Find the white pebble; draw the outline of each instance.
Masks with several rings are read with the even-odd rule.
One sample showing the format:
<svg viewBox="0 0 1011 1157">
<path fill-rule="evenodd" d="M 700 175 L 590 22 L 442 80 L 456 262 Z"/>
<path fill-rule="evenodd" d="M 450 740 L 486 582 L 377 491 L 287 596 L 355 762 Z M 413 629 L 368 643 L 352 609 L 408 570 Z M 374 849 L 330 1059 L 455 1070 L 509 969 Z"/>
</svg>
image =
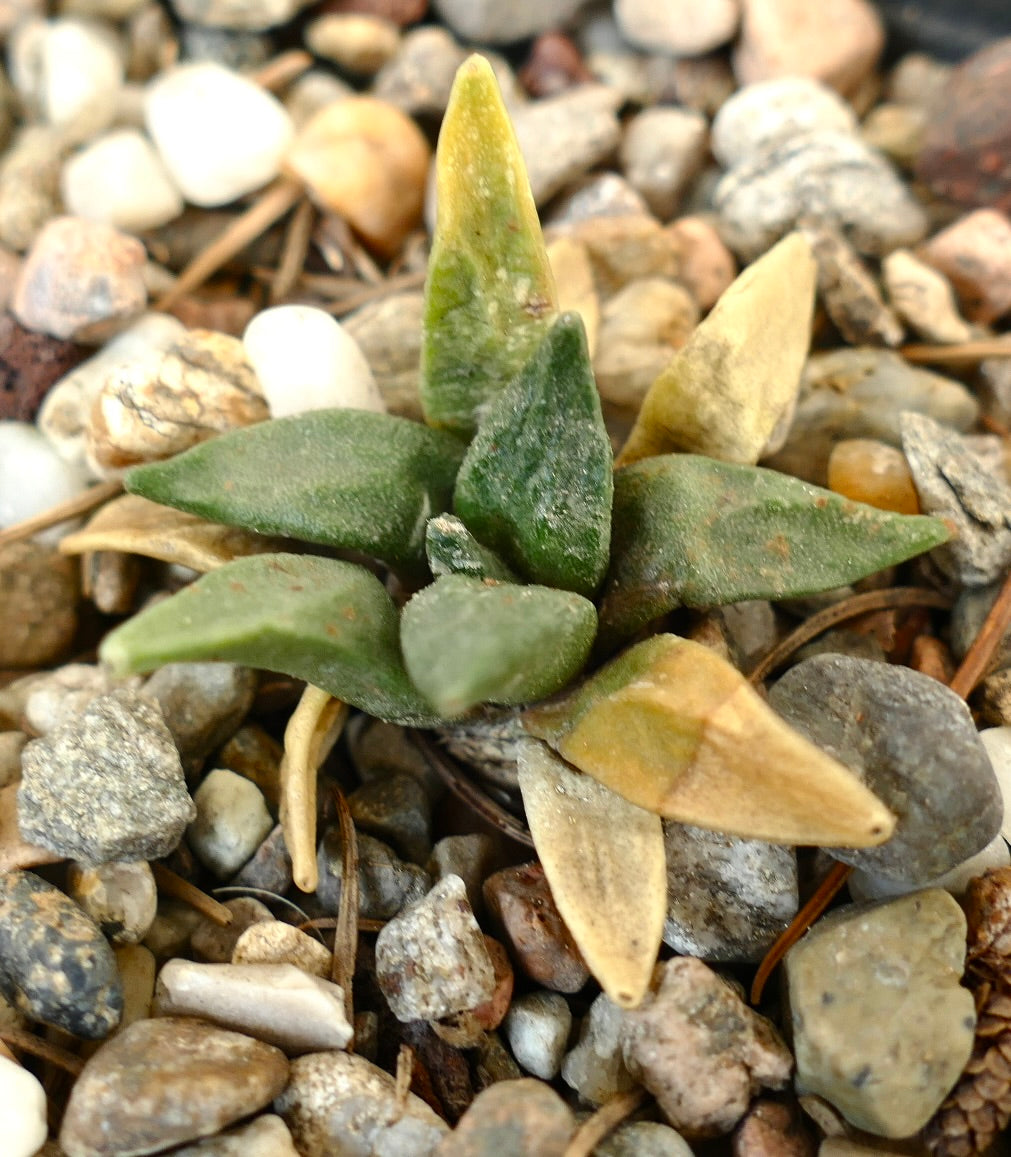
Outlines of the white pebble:
<svg viewBox="0 0 1011 1157">
<path fill-rule="evenodd" d="M 47 1139 L 46 1095 L 39 1081 L 18 1063 L 0 1056 L 0 1119 L 3 1123 L 3 1150 L 5 1157 L 31 1157 L 41 1149 Z"/>
<path fill-rule="evenodd" d="M 51 124 L 69 128 L 77 139 L 84 139 L 108 126 L 115 116 L 119 93 L 124 77 L 124 67 L 119 47 L 109 28 L 83 20 L 69 17 L 52 21 L 41 44 L 42 82 L 41 96 L 46 118 Z"/>
<path fill-rule="evenodd" d="M 544 1080 L 551 1080 L 557 1075 L 565 1052 L 572 1024 L 571 1010 L 565 998 L 558 993 L 538 991 L 515 998 L 505 1018 L 504 1027 L 510 1047 L 518 1063 L 529 1073 Z"/>
<path fill-rule="evenodd" d="M 0 528 L 4 528 L 40 513 L 83 492 L 87 486 L 88 475 L 77 465 L 64 461 L 33 425 L 14 421 L 0 421 Z M 73 523 L 63 523 L 36 536 L 39 541 L 55 542 L 72 528 Z"/>
<path fill-rule="evenodd" d="M 61 191 L 67 210 L 76 216 L 107 223 L 128 232 L 137 232 L 162 226 L 177 217 L 183 211 L 183 200 L 153 145 L 143 133 L 135 129 L 123 128 L 111 132 L 94 141 L 66 162 L 61 175 Z"/>
<path fill-rule="evenodd" d="M 981 875 L 989 869 L 1008 866 L 1011 862 L 1011 854 L 1003 835 L 998 834 L 991 842 L 978 852 L 936 879 L 921 884 L 903 883 L 859 869 L 853 871 L 847 881 L 851 895 L 855 901 L 875 900 L 895 897 L 928 888 L 942 888 L 957 898 L 963 896 L 971 879 Z"/>
<path fill-rule="evenodd" d="M 278 175 L 282 158 L 293 136 L 292 121 L 280 102 L 253 82 L 212 61 L 180 65 L 163 72 L 148 88 L 145 103 L 146 126 L 168 170 L 186 199 L 202 207 L 221 206 L 261 187 Z"/>
<path fill-rule="evenodd" d="M 214 769 L 207 775 L 192 797 L 197 807 L 197 816 L 188 829 L 188 841 L 194 853 L 201 862 L 219 877 L 226 878 L 236 872 L 253 854 L 274 825 L 261 791 L 253 782 L 227 769 Z"/>
<path fill-rule="evenodd" d="M 980 738 L 988 754 L 1004 800 L 1004 816 L 1001 833 L 1011 843 L 1011 727 L 1005 726 L 985 729 L 980 732 Z"/>
<path fill-rule="evenodd" d="M 265 310 L 252 319 L 242 336 L 247 356 L 258 376 L 273 418 L 324 408 L 351 408 L 385 412 L 385 406 L 368 363 L 354 339 L 326 312 L 309 306 L 289 305 Z"/>
</svg>

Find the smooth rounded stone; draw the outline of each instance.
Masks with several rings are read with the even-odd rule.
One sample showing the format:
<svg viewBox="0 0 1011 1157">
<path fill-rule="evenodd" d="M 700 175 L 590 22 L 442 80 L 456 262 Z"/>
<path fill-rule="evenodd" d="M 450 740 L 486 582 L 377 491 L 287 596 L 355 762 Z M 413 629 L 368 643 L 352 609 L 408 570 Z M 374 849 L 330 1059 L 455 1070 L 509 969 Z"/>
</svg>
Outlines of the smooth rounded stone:
<svg viewBox="0 0 1011 1157">
<path fill-rule="evenodd" d="M 1003 835 L 999 833 L 984 848 L 949 871 L 929 882 L 928 887 L 944 889 L 958 899 L 963 897 L 970 881 L 989 870 L 1005 867 L 1011 864 L 1011 853 Z M 902 883 L 856 868 L 848 878 L 847 882 L 852 899 L 859 902 L 890 898 L 917 890 L 922 886 Z"/>
<path fill-rule="evenodd" d="M 906 413 L 901 418 L 902 444 L 924 513 L 944 519 L 953 530 L 953 538 L 932 552 L 931 557 L 946 574 L 963 585 L 980 586 L 999 580 L 1011 561 L 1011 488 L 996 470 L 989 469 L 958 434 L 922 414 Z"/>
<path fill-rule="evenodd" d="M 38 93 L 46 121 L 64 130 L 72 139 L 85 140 L 109 126 L 114 117 L 119 93 L 124 77 L 124 66 L 121 47 L 111 29 L 104 24 L 65 15 L 47 24 L 38 47 Z"/>
<path fill-rule="evenodd" d="M 984 359 L 979 366 L 976 390 L 983 407 L 984 414 L 1005 425 L 1011 420 L 1011 363 L 1002 358 Z"/>
<path fill-rule="evenodd" d="M 400 31 L 396 24 L 381 17 L 356 12 L 330 12 L 317 17 L 307 25 L 304 34 L 306 45 L 313 54 L 336 64 L 339 68 L 359 76 L 372 76 L 395 56 L 400 46 Z"/>
<path fill-rule="evenodd" d="M 188 942 L 193 955 L 199 960 L 208 963 L 230 963 L 237 943 L 247 929 L 261 922 L 273 923 L 276 918 L 262 901 L 252 896 L 241 896 L 223 901 L 231 914 L 231 922 L 224 926 L 202 916 L 193 928 Z"/>
<path fill-rule="evenodd" d="M 391 294 L 368 304 L 342 320 L 344 332 L 354 339 L 368 362 L 385 407 L 390 413 L 418 420 L 422 418 L 418 389 L 424 295 L 422 291 L 408 291 L 398 294 Z"/>
<path fill-rule="evenodd" d="M 309 975 L 328 980 L 331 974 L 332 954 L 326 946 L 314 937 L 289 924 L 276 920 L 258 922 L 245 929 L 236 942 L 230 962 L 235 965 L 274 964 L 287 964 L 297 967 Z"/>
<path fill-rule="evenodd" d="M 253 72 L 265 64 L 272 53 L 272 42 L 268 34 L 258 31 L 217 27 L 187 22 L 179 27 L 180 56 L 188 63 L 209 62 L 217 64 L 237 73 Z M 143 109 L 137 123 L 143 124 Z"/>
<path fill-rule="evenodd" d="M 431 804 L 421 784 L 413 776 L 395 773 L 372 780 L 349 795 L 347 801 L 355 825 L 361 830 L 389 844 L 403 859 L 420 865 L 426 862 L 432 850 L 431 833 Z"/>
<path fill-rule="evenodd" d="M 690 0 L 676 0 L 672 3 L 657 4 L 647 0 L 615 0 L 614 16 L 623 37 L 630 43 L 647 51 L 668 53 L 674 56 L 698 56 L 729 42 L 735 35 L 740 17 L 739 0 L 716 0 L 701 5 Z"/>
<path fill-rule="evenodd" d="M 61 176 L 61 194 L 68 211 L 77 217 L 102 222 L 129 233 L 137 233 L 164 225 L 183 213 L 183 199 L 149 139 L 136 128 L 120 128 L 96 139 L 65 163 Z"/>
<path fill-rule="evenodd" d="M 433 7 L 444 23 L 463 39 L 485 44 L 509 44 L 567 24 L 585 4 L 587 0 L 520 0 L 506 7 L 491 0 L 433 0 Z"/>
<path fill-rule="evenodd" d="M 143 276 L 146 254 L 140 241 L 103 223 L 65 216 L 52 219 L 37 235 L 21 269 L 11 304 L 12 312 L 26 328 L 38 330 L 58 338 L 84 340 L 104 329 L 120 328 L 143 311 L 148 298 Z"/>
<path fill-rule="evenodd" d="M 0 242 L 19 253 L 28 250 L 39 232 L 49 220 L 61 211 L 59 180 L 64 157 L 71 147 L 63 131 L 48 125 L 33 124 L 22 127 L 0 158 Z"/>
<path fill-rule="evenodd" d="M 273 1114 L 263 1114 L 248 1123 L 206 1139 L 173 1151 L 173 1157 L 299 1157 L 289 1130 L 281 1118 Z"/>
<path fill-rule="evenodd" d="M 402 39 L 398 53 L 380 70 L 372 85 L 373 95 L 416 117 L 440 117 L 446 109 L 455 73 L 466 57 L 466 52 L 446 29 L 438 26 L 424 26 L 409 31 Z"/>
<path fill-rule="evenodd" d="M 253 82 L 213 62 L 178 65 L 163 72 L 147 88 L 145 104 L 146 126 L 170 175 L 187 200 L 204 208 L 224 205 L 265 185 L 279 174 L 282 158 L 293 137 L 293 127 L 286 111 L 276 99 Z"/>
<path fill-rule="evenodd" d="M 244 724 L 221 747 L 216 756 L 217 765 L 233 771 L 252 781 L 260 788 L 272 812 L 277 812 L 280 799 L 280 764 L 283 757 L 283 746 L 271 735 L 257 724 Z"/>
<path fill-rule="evenodd" d="M 539 990 L 515 998 L 510 1006 L 503 1025 L 511 1050 L 523 1069 L 542 1080 L 552 1080 L 559 1072 L 572 1028 L 572 1013 L 565 998 L 556 993 Z"/>
<path fill-rule="evenodd" d="M 792 668 L 770 689 L 770 705 L 801 734 L 851 769 L 898 817 L 894 834 L 883 846 L 861 849 L 831 848 L 834 858 L 896 881 L 926 884 L 984 848 L 999 830 L 1003 815 L 1003 800 L 989 760 L 965 702 L 938 681 L 901 666 L 829 654 L 813 657 Z"/>
<path fill-rule="evenodd" d="M 415 865 L 403 863 L 388 845 L 364 833 L 359 833 L 357 838 L 359 861 L 358 877 L 359 899 L 358 910 L 360 916 L 372 919 L 390 919 L 408 905 L 420 900 L 428 890 L 431 882 L 427 872 Z M 315 895 L 319 905 L 329 914 L 338 911 L 342 890 L 342 846 L 338 826 L 328 827 L 318 848 L 317 857 L 319 884 Z"/>
<path fill-rule="evenodd" d="M 532 980 L 551 990 L 571 994 L 579 991 L 589 979 L 589 971 L 555 904 L 543 869 L 538 862 L 504 869 L 487 878 L 483 888 L 485 904 L 502 929 L 505 942 L 520 970 Z"/>
<path fill-rule="evenodd" d="M 291 305 L 267 309 L 256 315 L 242 336 L 246 354 L 258 377 L 272 417 L 277 418 L 323 408 L 350 408 L 384 412 L 385 406 L 366 358 L 355 341 L 329 313 L 311 306 Z"/>
<path fill-rule="evenodd" d="M 111 368 L 90 409 L 85 441 L 88 464 L 102 478 L 131 465 L 168 458 L 218 433 L 264 420 L 270 415 L 258 382 L 239 338 L 205 329 L 190 329 L 165 351 L 156 350 Z"/>
<path fill-rule="evenodd" d="M 94 699 L 110 692 L 120 686 L 129 685 L 136 689 L 140 685 L 136 679 L 131 679 L 128 684 L 116 679 L 104 668 L 89 664 L 71 663 L 41 675 L 28 691 L 24 709 L 25 720 L 37 736 L 45 736 L 74 716 L 81 714 Z"/>
<path fill-rule="evenodd" d="M 964 962 L 966 921 L 957 903 L 947 892 L 933 889 L 877 904 L 849 906 L 823 917 L 787 954 L 784 963 L 792 1023 L 798 1089 L 825 1097 L 854 1125 L 885 1137 L 906 1137 L 924 1126 L 962 1071 L 972 1049 L 976 1017 L 971 994 L 959 984 Z"/>
<path fill-rule="evenodd" d="M 20 1013 L 90 1040 L 107 1036 L 117 1025 L 123 1008 L 123 992 L 113 953 L 95 923 L 68 897 L 53 886 L 30 872 L 10 870 L 0 874 L 0 990 Z"/>
<path fill-rule="evenodd" d="M 646 393 L 661 372 L 667 367 L 677 350 L 684 346 L 699 320 L 698 306 L 684 286 L 663 278 L 651 277 L 630 282 L 610 298 L 603 307 L 594 366 L 595 376 L 603 401 L 619 408 L 637 411 Z"/>
<path fill-rule="evenodd" d="M 252 706 L 258 683 L 257 674 L 250 668 L 223 662 L 166 663 L 144 683 L 143 694 L 158 703 L 188 773 L 195 773 L 211 753 L 233 736 Z"/>
<path fill-rule="evenodd" d="M 452 874 L 435 884 L 426 896 L 394 916 L 379 933 L 376 943 L 376 971 L 378 983 L 395 1016 L 401 1021 L 438 1019 L 454 1013 L 473 1009 L 490 999 L 495 989 L 494 969 L 486 943 L 468 902 L 464 882 Z"/>
<path fill-rule="evenodd" d="M 561 1069 L 561 1077 L 584 1101 L 598 1105 L 605 1103 L 618 1094 L 630 1091 L 637 1083 L 626 1067 L 620 1041 L 622 1011 L 603 992 L 595 998 L 581 1024 L 577 1043 L 564 1058 Z"/>
<path fill-rule="evenodd" d="M 207 774 L 193 795 L 197 815 L 187 830 L 187 840 L 197 858 L 219 878 L 226 878 L 234 874 L 253 854 L 274 825 L 262 794 L 255 784 L 234 772 L 218 768 Z"/>
<path fill-rule="evenodd" d="M 1011 220 L 1006 214 L 987 207 L 967 214 L 930 238 L 918 249 L 918 256 L 947 277 L 953 286 L 966 317 L 973 322 L 988 324 L 1004 316 L 1011 308 Z"/>
<path fill-rule="evenodd" d="M 189 1018 L 164 1017 L 137 1021 L 105 1044 L 87 1062 L 70 1095 L 58 1140 L 67 1157 L 94 1157 L 106 1153 L 146 1154 L 208 1136 L 264 1107 L 285 1088 L 289 1067 L 283 1052 L 258 1040 Z M 115 1149 L 109 1148 L 109 1139 L 114 1138 Z"/>
<path fill-rule="evenodd" d="M 730 1131 L 745 1112 L 753 1096 L 762 1088 L 782 1089 L 789 1081 L 794 1060 L 771 1023 L 750 1009 L 731 986 L 699 960 L 691 957 L 675 957 L 657 967 L 651 992 L 637 1009 L 623 1011 L 620 1032 L 622 1051 L 629 1070 L 655 1096 L 663 1114 L 676 1129 L 691 1136 L 716 1136 Z"/>
<path fill-rule="evenodd" d="M 123 1010 L 118 1031 L 139 1020 L 149 1018 L 153 998 L 157 965 L 154 955 L 147 947 L 138 944 L 118 945 L 114 952 L 124 994 Z"/>
<path fill-rule="evenodd" d="M 570 225 L 597 217 L 621 217 L 644 218 L 648 222 L 652 216 L 644 199 L 625 177 L 613 172 L 602 172 L 588 175 L 578 180 L 554 200 L 544 220 L 548 226 L 559 227 Z"/>
<path fill-rule="evenodd" d="M 343 989 L 288 963 L 226 964 L 206 964 L 177 959 L 167 962 L 158 976 L 154 1005 L 155 1015 L 196 1016 L 225 1027 L 246 1033 L 292 1054 L 345 1048 L 353 1036 L 353 1028 L 346 1020 Z"/>
<path fill-rule="evenodd" d="M 490 874 L 498 850 L 492 837 L 484 833 L 468 833 L 470 834 L 446 836 L 435 844 L 425 866 L 433 881 L 437 882 L 451 874 L 460 877 L 464 882 L 469 903 L 476 916 L 481 916 L 484 910 L 483 883 Z"/>
<path fill-rule="evenodd" d="M 906 171 L 912 168 L 922 148 L 924 132 L 929 120 L 929 114 L 925 109 L 906 105 L 883 103 L 873 108 L 861 124 L 860 133 L 867 144 L 883 153 Z"/>
<path fill-rule="evenodd" d="M 885 31 L 883 22 L 872 4 L 864 0 L 824 0 L 815 11 L 803 0 L 741 0 L 742 12 L 740 34 L 733 53 L 734 72 L 741 86 L 787 75 L 810 76 L 825 82 L 845 95 L 853 93 L 873 69 L 884 47 Z"/>
<path fill-rule="evenodd" d="M 556 1093 L 545 1084 L 530 1078 L 497 1082 L 479 1093 L 449 1136 L 442 1141 L 437 1152 L 438 1157 L 481 1157 L 493 1153 L 503 1157 L 563 1157 L 576 1125 L 572 1112 Z"/>
<path fill-rule="evenodd" d="M 700 310 L 707 313 L 737 276 L 737 267 L 735 259 L 720 237 L 712 222 L 701 216 L 683 216 L 672 222 L 665 232 L 671 237 L 679 255 L 677 280 L 688 289 Z"/>
<path fill-rule="evenodd" d="M 30 518 L 79 495 L 86 489 L 88 480 L 86 473 L 79 465 L 64 461 L 34 425 L 26 422 L 0 421 L 0 530 Z M 65 523 L 36 536 L 36 541 L 56 542 L 71 524 Z M 31 479 L 32 485 L 25 486 L 25 479 Z"/>
<path fill-rule="evenodd" d="M 16 1061 L 0 1055 L 0 1118 L 4 1123 L 4 1157 L 35 1157 L 45 1142 L 48 1135 L 46 1092 L 38 1080 Z"/>
<path fill-rule="evenodd" d="M 840 131 L 818 131 L 798 136 L 774 145 L 727 171 L 714 190 L 714 207 L 719 215 L 721 236 L 745 261 L 757 258 L 803 219 L 805 223 L 839 228 L 859 252 L 878 258 L 897 248 L 916 243 L 928 229 L 925 213 L 883 157 L 869 149 L 858 137 Z"/>
<path fill-rule="evenodd" d="M 655 107 L 638 113 L 625 127 L 621 143 L 620 156 L 622 167 L 628 180 L 640 192 L 655 215 L 665 221 L 672 217 L 686 189 L 702 169 L 708 150 L 708 125 L 705 117 L 698 113 L 671 107 Z"/>
<path fill-rule="evenodd" d="M 23 776 L 18 798 L 20 828 L 26 838 L 67 856 L 92 863 L 159 858 L 174 850 L 197 811 L 186 790 L 178 754 L 158 707 L 125 687 L 94 699 L 81 714 L 68 719 L 47 736 L 29 743 L 22 756 Z"/>
<path fill-rule="evenodd" d="M 732 1140 L 733 1157 L 815 1157 L 818 1144 L 797 1101 L 792 1098 L 780 1100 L 769 1097 L 759 1097 L 754 1101 L 734 1132 Z"/>
<path fill-rule="evenodd" d="M 809 76 L 789 76 L 746 85 L 741 88 L 722 105 L 712 124 L 711 148 L 715 157 L 725 169 L 748 161 L 768 149 L 807 133 L 824 131 L 856 134 L 858 126 L 857 118 L 851 106 L 830 87 Z"/>
<path fill-rule="evenodd" d="M 311 69 L 291 84 L 284 95 L 284 103 L 294 126 L 297 131 L 314 115 L 329 104 L 353 96 L 355 90 L 348 84 L 332 74 L 321 69 Z"/>
<path fill-rule="evenodd" d="M 868 439 L 847 439 L 836 443 L 828 460 L 828 488 L 853 500 L 884 509 L 906 514 L 920 514 L 920 503 L 906 459 L 902 452 L 882 442 Z"/>
<path fill-rule="evenodd" d="M 55 382 L 42 404 L 36 421 L 39 429 L 63 459 L 87 471 L 89 476 L 95 476 L 85 462 L 85 433 L 93 400 L 105 384 L 114 368 L 156 349 L 166 349 L 186 333 L 185 329 L 178 320 L 167 315 L 147 313 L 112 339 L 98 352 Z"/>
<path fill-rule="evenodd" d="M 797 406 L 787 442 L 762 464 L 824 486 L 827 481 L 827 464 L 834 444 L 842 439 L 873 438 L 897 447 L 902 445 L 901 416 L 905 411 L 921 412 L 956 430 L 968 430 L 979 416 L 979 403 L 962 383 L 907 364 L 895 351 L 845 348 L 811 356 L 805 367 Z"/>
<path fill-rule="evenodd" d="M 595 1157 L 692 1157 L 693 1150 L 677 1131 L 666 1125 L 655 1122 L 641 1121 L 622 1124 L 597 1145 L 594 1151 Z"/>
<path fill-rule="evenodd" d="M 306 6 L 308 0 L 172 0 L 171 7 L 182 22 L 215 30 L 220 29 L 245 32 L 257 32 L 287 24 Z"/>
<path fill-rule="evenodd" d="M 21 753 L 28 740 L 27 734 L 18 730 L 0 731 L 0 788 L 6 787 L 20 779 L 21 773 Z"/>
<path fill-rule="evenodd" d="M 95 922 L 106 937 L 116 944 L 137 944 L 144 938 L 155 918 L 157 909 L 157 890 L 151 868 L 145 860 L 110 862 L 94 866 L 73 862 L 68 867 L 67 892 Z"/>
<path fill-rule="evenodd" d="M 678 953 L 712 961 L 758 962 L 796 914 L 799 904 L 796 850 L 761 841 L 743 839 L 667 820 L 663 828 L 667 867 L 668 907 L 662 940 Z"/>
<path fill-rule="evenodd" d="M 1002 824 L 1001 835 L 1007 840 L 1011 840 L 1011 727 L 1006 725 L 986 728 L 980 731 L 980 739 L 987 753 L 1001 789 L 1002 795 L 1005 802 L 1005 816 Z"/>
<path fill-rule="evenodd" d="M 900 317 L 927 341 L 942 343 L 955 343 L 969 341 L 972 332 L 968 324 L 959 316 L 950 282 L 941 274 L 917 258 L 907 250 L 901 249 L 889 254 L 882 263 L 882 276 L 889 299 Z"/>
<path fill-rule="evenodd" d="M 274 1110 L 287 1124 L 300 1157 L 330 1157 L 337 1153 L 368 1153 L 390 1157 L 431 1157 L 443 1136 L 448 1135 L 448 1126 L 417 1096 L 408 1092 L 404 1098 L 398 1098 L 394 1077 L 359 1055 L 331 1051 L 303 1056 L 292 1061 L 288 1083 L 274 1104 Z"/>
<path fill-rule="evenodd" d="M 292 860 L 284 839 L 283 829 L 279 823 L 271 831 L 252 856 L 243 866 L 230 882 L 234 886 L 253 888 L 282 895 L 291 887 L 293 880 Z"/>
<path fill-rule="evenodd" d="M 0 547 L 0 667 L 37 667 L 58 659 L 72 643 L 78 624 L 79 571 L 75 560 L 59 555 L 53 548 L 30 541 L 18 541 Z"/>
</svg>

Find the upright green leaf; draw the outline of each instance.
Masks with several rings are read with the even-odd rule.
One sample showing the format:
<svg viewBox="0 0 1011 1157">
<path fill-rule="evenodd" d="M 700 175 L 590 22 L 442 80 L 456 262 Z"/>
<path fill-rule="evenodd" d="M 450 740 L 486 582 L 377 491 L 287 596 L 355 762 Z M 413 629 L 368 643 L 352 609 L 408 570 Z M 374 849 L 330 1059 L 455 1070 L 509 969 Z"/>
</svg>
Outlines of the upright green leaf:
<svg viewBox="0 0 1011 1157">
<path fill-rule="evenodd" d="M 134 468 L 124 480 L 129 492 L 225 524 L 316 543 L 362 551 L 414 577 L 425 573 L 424 535 L 427 518 L 449 507 L 453 483 L 464 449 L 458 439 L 403 418 L 361 410 L 339 409 L 316 411 L 264 423 L 222 435 L 169 460 Z"/>
<path fill-rule="evenodd" d="M 556 309 L 554 284 L 523 159 L 489 62 L 475 54 L 458 71 L 441 129 L 436 160 L 437 219 L 428 268 L 420 385 L 422 403 L 427 422 L 468 434 L 476 427 L 476 409 L 508 383 L 532 355 Z"/>
<path fill-rule="evenodd" d="M 495 553 L 477 541 L 460 519 L 452 515 L 443 514 L 430 519 L 426 528 L 426 551 L 430 570 L 435 577 L 452 574 L 463 574 L 473 578 L 514 582 L 517 577 Z"/>
<path fill-rule="evenodd" d="M 939 519 L 893 514 L 860 504 L 773 470 L 729 464 L 694 455 L 655 456 L 615 472 L 612 559 L 601 610 L 601 632 L 608 647 L 651 620 L 679 606 L 704 607 L 760 598 L 775 599 L 805 596 L 848 583 L 933 548 L 949 538 L 949 531 Z"/>
<path fill-rule="evenodd" d="M 142 611 L 106 636 L 99 655 L 118 675 L 149 671 L 169 662 L 201 660 L 236 662 L 299 677 L 340 699 L 386 721 L 429 727 L 438 720 L 409 681 L 400 653 L 397 612 L 382 583 L 364 568 L 347 562 L 302 555 L 272 554 L 240 559 L 211 572 L 173 596 Z"/>
<path fill-rule="evenodd" d="M 594 604 L 575 594 L 543 587 L 490 582 L 459 575 L 443 576 L 414 596 L 401 611 L 401 637 L 404 659 L 411 678 L 441 716 L 456 717 L 478 703 L 517 704 L 541 699 L 567 684 L 582 668 L 597 630 Z"/>
<path fill-rule="evenodd" d="M 477 538 L 501 554 L 518 572 L 531 581 L 591 596 L 602 579 L 608 563 L 613 489 L 612 454 L 593 375 L 583 325 L 578 315 L 570 312 L 559 317 L 519 376 L 489 403 L 458 474 L 453 502 L 455 511 Z"/>
</svg>

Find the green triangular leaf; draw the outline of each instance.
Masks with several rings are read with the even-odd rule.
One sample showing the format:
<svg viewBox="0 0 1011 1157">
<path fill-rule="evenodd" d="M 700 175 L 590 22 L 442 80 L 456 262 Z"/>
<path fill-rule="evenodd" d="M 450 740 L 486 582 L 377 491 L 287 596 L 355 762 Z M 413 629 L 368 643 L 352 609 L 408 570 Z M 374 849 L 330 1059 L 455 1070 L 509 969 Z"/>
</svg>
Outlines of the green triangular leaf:
<svg viewBox="0 0 1011 1157">
<path fill-rule="evenodd" d="M 382 583 L 364 568 L 347 562 L 292 554 L 272 554 L 240 559 L 211 572 L 172 597 L 145 609 L 105 637 L 99 656 L 119 675 L 152 670 L 169 662 L 202 660 L 235 662 L 287 674 L 314 684 L 336 697 L 382 719 L 407 725 L 432 726 L 438 719 L 410 683 L 400 655 L 397 612 Z"/>
<path fill-rule="evenodd" d="M 458 575 L 444 576 L 409 600 L 401 615 L 401 640 L 406 667 L 416 685 L 441 715 L 456 717 L 478 703 L 517 704 L 541 699 L 568 683 L 584 665 L 596 632 L 596 611 L 591 602 L 575 594 L 543 587 L 489 582 Z"/>
<path fill-rule="evenodd" d="M 428 268 L 420 390 L 426 421 L 469 435 L 476 425 L 475 410 L 513 378 L 532 354 L 556 310 L 555 288 L 523 159 L 489 62 L 475 54 L 459 68 L 441 129 L 436 160 L 437 220 Z"/>
<path fill-rule="evenodd" d="M 760 598 L 777 599 L 805 596 L 847 583 L 936 547 L 950 536 L 942 521 L 924 516 L 904 516 L 878 510 L 772 470 L 729 464 L 694 455 L 668 455 L 650 458 L 615 472 L 612 559 L 601 610 L 601 631 L 608 646 L 677 606 L 704 607 Z"/>
<path fill-rule="evenodd" d="M 477 538 L 494 549 L 528 580 L 591 596 L 607 570 L 613 489 L 611 445 L 605 428 L 581 319 L 574 312 L 560 316 L 528 363 L 514 381 L 489 404 L 457 476 L 453 508 Z"/>
<path fill-rule="evenodd" d="M 316 411 L 253 426 L 217 437 L 167 461 L 134 468 L 124 479 L 129 492 L 226 524 L 305 541 L 361 551 L 413 576 L 425 573 L 424 535 L 427 518 L 447 508 L 464 446 L 454 437 L 402 418 L 360 410 L 342 409 Z"/>
<path fill-rule="evenodd" d="M 429 520 L 426 529 L 426 550 L 430 570 L 435 577 L 452 574 L 463 574 L 473 578 L 482 579 L 486 578 L 509 582 L 516 581 L 517 577 L 494 552 L 479 543 L 459 518 L 448 514 L 443 514 Z"/>
</svg>

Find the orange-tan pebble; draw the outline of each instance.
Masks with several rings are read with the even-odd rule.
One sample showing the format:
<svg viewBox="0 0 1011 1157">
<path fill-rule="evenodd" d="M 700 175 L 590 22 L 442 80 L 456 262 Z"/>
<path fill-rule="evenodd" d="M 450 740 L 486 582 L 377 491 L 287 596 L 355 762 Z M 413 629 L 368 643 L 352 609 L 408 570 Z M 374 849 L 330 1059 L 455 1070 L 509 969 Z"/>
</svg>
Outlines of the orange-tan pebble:
<svg viewBox="0 0 1011 1157">
<path fill-rule="evenodd" d="M 828 487 L 833 491 L 853 500 L 862 502 L 880 509 L 906 514 L 918 514 L 920 510 L 918 498 L 906 460 L 901 451 L 882 442 L 866 439 L 849 439 L 837 443 L 830 456 L 828 466 Z"/>
</svg>

